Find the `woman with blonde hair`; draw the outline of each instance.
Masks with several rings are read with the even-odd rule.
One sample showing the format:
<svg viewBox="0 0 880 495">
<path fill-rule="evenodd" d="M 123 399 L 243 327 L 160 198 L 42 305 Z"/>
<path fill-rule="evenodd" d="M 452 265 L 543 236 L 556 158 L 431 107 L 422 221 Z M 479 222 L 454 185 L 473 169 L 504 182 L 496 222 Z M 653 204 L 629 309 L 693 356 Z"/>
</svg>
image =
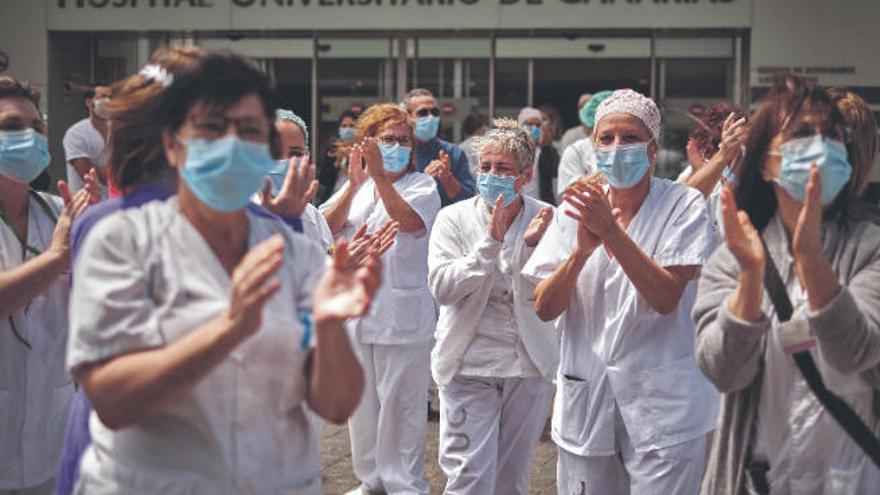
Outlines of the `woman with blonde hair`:
<svg viewBox="0 0 880 495">
<path fill-rule="evenodd" d="M 496 119 L 486 135 L 476 139 L 480 168 L 476 180 L 479 195 L 441 210 L 432 232 L 429 253 L 429 286 L 440 308 L 436 345 L 432 353 L 432 371 L 440 396 L 440 431 L 439 462 L 447 478 L 445 494 L 527 494 L 533 453 L 549 412 L 550 378 L 558 362 L 557 338 L 552 323 L 543 322 L 536 316 L 530 300 L 536 285 L 520 273 L 553 217 L 552 206 L 521 193 L 533 176 L 536 141 L 512 119 Z"/>
<path fill-rule="evenodd" d="M 415 171 L 413 162 L 414 124 L 409 114 L 398 105 L 378 103 L 363 113 L 357 123 L 357 141 L 349 161 L 349 182 L 321 207 L 334 236 L 351 239 L 359 233 L 375 234 L 392 220 L 400 229 L 393 246 L 384 254 L 384 284 L 377 294 L 372 311 L 360 319 L 350 322 L 354 347 L 364 368 L 365 384 L 363 399 L 349 422 L 354 472 L 362 484 L 354 493 L 428 493 L 429 487 L 423 478 L 427 421 L 424 406 L 428 399 L 430 348 L 436 317 L 434 303 L 427 287 L 429 233 L 440 208 L 440 198 L 434 178 Z"/>
</svg>

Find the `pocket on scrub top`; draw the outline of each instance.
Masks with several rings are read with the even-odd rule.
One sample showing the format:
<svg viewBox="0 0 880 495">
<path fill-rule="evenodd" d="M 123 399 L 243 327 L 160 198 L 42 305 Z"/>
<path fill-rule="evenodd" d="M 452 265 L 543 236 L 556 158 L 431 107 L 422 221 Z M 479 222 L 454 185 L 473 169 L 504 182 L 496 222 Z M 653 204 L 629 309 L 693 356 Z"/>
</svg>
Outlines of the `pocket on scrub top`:
<svg viewBox="0 0 880 495">
<path fill-rule="evenodd" d="M 581 445 L 587 442 L 588 436 L 587 418 L 589 407 L 589 400 L 590 385 L 587 381 L 567 375 L 561 375 L 558 385 L 561 389 L 556 393 L 561 393 L 561 400 L 558 418 L 560 436 L 567 441 Z"/>
<path fill-rule="evenodd" d="M 391 323 L 397 330 L 410 331 L 415 330 L 418 326 L 422 318 L 422 298 L 418 295 L 413 295 L 412 292 L 400 290 L 393 290 L 393 301 L 387 307 L 391 314 L 393 319 Z"/>
<path fill-rule="evenodd" d="M 388 260 L 391 278 L 391 284 L 394 289 L 419 289 L 427 286 L 427 268 L 426 253 L 422 253 L 414 247 L 407 247 L 418 241 L 399 237 L 394 241 L 398 244 L 393 247 L 395 251 L 393 256 Z"/>
</svg>

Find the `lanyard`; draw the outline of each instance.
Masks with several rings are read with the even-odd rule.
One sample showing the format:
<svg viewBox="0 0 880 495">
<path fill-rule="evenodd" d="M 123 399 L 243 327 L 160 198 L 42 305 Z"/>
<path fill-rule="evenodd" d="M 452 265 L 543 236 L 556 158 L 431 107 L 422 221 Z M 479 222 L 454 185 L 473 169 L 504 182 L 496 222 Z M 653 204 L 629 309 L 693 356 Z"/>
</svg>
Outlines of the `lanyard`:
<svg viewBox="0 0 880 495">
<path fill-rule="evenodd" d="M 19 237 L 15 232 L 10 220 L 4 211 L 0 207 L 0 219 L 11 230 L 22 246 L 24 246 L 26 252 L 30 252 L 35 255 L 43 254 L 40 250 L 28 244 L 26 240 Z M 30 190 L 29 194 L 37 203 L 46 214 L 52 219 L 53 223 L 57 223 L 58 215 L 51 207 L 45 199 L 34 190 Z M 17 340 L 18 340 L 30 350 L 32 350 L 32 346 L 18 331 L 14 322 L 13 316 L 9 314 L 8 321 Z"/>
<path fill-rule="evenodd" d="M 1 207 L 0 209 L 0 219 L 13 233 L 25 250 L 35 255 L 39 255 L 43 253 L 34 246 L 27 244 L 27 240 L 20 238 L 14 230 L 11 221 Z M 45 199 L 34 190 L 29 191 L 30 196 L 34 199 L 44 212 L 52 219 L 53 223 L 57 223 L 58 216 Z"/>
</svg>

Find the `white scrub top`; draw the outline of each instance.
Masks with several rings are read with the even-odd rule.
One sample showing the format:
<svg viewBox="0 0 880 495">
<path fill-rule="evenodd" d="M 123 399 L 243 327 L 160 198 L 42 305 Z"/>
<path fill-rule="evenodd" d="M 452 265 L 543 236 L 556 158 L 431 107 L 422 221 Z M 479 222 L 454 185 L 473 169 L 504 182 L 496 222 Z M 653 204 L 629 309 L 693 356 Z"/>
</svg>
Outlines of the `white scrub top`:
<svg viewBox="0 0 880 495">
<path fill-rule="evenodd" d="M 64 366 L 67 326 L 68 277 L 62 274 L 47 289 L 10 317 L 0 319 L 0 490 L 15 489 L 42 484 L 56 475 L 70 400 L 74 390 L 71 378 Z M 28 209 L 27 244 L 41 252 L 49 248 L 56 220 L 46 212 L 37 199 L 30 195 Z M 0 272 L 9 270 L 38 255 L 23 249 L 13 230 L 0 220 Z M 38 192 L 55 217 L 60 214 L 63 204 L 60 198 Z M 30 345 L 30 349 L 13 333 L 13 325 L 23 340 Z"/>
<path fill-rule="evenodd" d="M 425 227 L 417 232 L 399 232 L 392 247 L 383 255 L 383 283 L 375 297 L 368 314 L 363 318 L 348 322 L 357 341 L 363 344 L 408 344 L 425 342 L 431 339 L 436 319 L 436 312 L 433 300 L 427 288 L 427 264 L 429 233 L 441 206 L 440 199 L 435 180 L 431 176 L 418 172 L 410 172 L 395 182 L 394 187 L 424 223 Z M 366 224 L 368 232 L 375 232 L 391 218 L 377 194 L 374 182 L 370 178 L 358 191 L 352 201 L 348 218 L 340 234 L 350 240 L 359 228 Z M 322 212 L 337 201 L 345 190 L 341 190 L 321 206 Z"/>
<path fill-rule="evenodd" d="M 724 242 L 723 221 L 723 213 L 721 207 L 721 194 L 723 190 L 722 180 L 719 180 L 709 195 L 706 199 L 708 214 L 711 222 L 712 234 L 712 245 L 710 251 L 710 255 L 719 246 Z M 679 175 L 675 182 L 683 183 L 694 174 L 692 165 L 688 165 Z"/>
<path fill-rule="evenodd" d="M 73 159 L 84 158 L 89 159 L 95 167 L 102 169 L 106 167 L 109 157 L 109 149 L 103 136 L 92 124 L 88 117 L 79 121 L 69 128 L 65 134 L 62 142 L 65 155 L 68 184 L 73 195 L 84 186 L 83 179 L 70 163 Z M 103 192 L 105 199 L 107 194 L 107 189 L 105 185 Z"/>
<path fill-rule="evenodd" d="M 329 252 L 334 242 L 332 233 L 326 220 L 314 205 L 308 203 L 301 217 L 303 224 L 304 234 L 310 239 L 321 245 L 325 252 Z"/>
<path fill-rule="evenodd" d="M 591 255 L 579 276 L 574 296 L 561 318 L 562 341 L 557 393 L 554 407 L 552 437 L 560 447 L 576 455 L 589 456 L 613 455 L 616 451 L 615 411 L 619 410 L 635 452 L 642 452 L 667 447 L 696 438 L 712 430 L 717 414 L 717 394 L 698 369 L 694 357 L 694 324 L 690 317 L 697 280 L 689 282 L 676 309 L 665 316 L 656 312 L 638 292 L 619 264 L 600 247 Z M 627 233 L 648 256 L 663 267 L 702 265 L 707 258 L 710 233 L 704 198 L 697 190 L 656 177 L 651 179 L 649 194 L 628 227 Z M 547 279 L 569 256 L 577 244 L 577 222 L 562 213 L 572 207 L 564 205 L 559 207 L 552 223 L 524 269 L 524 274 L 539 279 Z"/>
<path fill-rule="evenodd" d="M 298 321 L 301 314 L 310 310 L 313 289 L 325 265 L 326 254 L 305 236 L 294 234 L 282 221 L 247 210 L 250 247 L 275 234 L 282 234 L 286 243 L 284 263 L 276 276 L 281 283 L 280 291 L 265 304 L 260 331 L 241 344 L 185 396 L 159 414 L 117 431 L 105 427 L 94 412 L 89 420 L 93 443 L 84 455 L 77 493 L 250 494 L 320 494 L 321 490 L 318 459 L 318 432 L 312 430 L 305 411 L 306 380 L 304 366 L 309 344 Z M 113 213 L 94 227 L 75 262 L 70 316 L 71 330 L 67 361 L 69 369 L 128 353 L 163 346 L 176 341 L 229 308 L 232 287 L 230 277 L 203 238 L 181 212 L 176 197 Z"/>
<path fill-rule="evenodd" d="M 586 138 L 577 141 L 567 147 L 563 153 L 559 164 L 556 191 L 558 199 L 568 186 L 580 178 L 591 174 L 597 170 L 595 149 L 592 143 L 591 139 Z"/>
<path fill-rule="evenodd" d="M 842 429 L 809 388 L 791 356 L 785 353 L 780 339 L 778 318 L 772 305 L 769 316 L 772 324 L 764 354 L 764 365 L 758 409 L 755 443 L 752 449 L 753 459 L 768 461 L 772 469 L 767 473 L 772 493 L 874 494 L 880 486 L 880 471 Z M 825 360 L 817 347 L 810 351 L 827 388 L 842 398 L 856 413 L 872 431 L 876 431 L 877 418 L 873 408 L 875 390 L 861 374 L 845 374 L 838 371 Z M 808 312 L 807 293 L 801 288 L 790 254 L 784 250 L 780 271 L 795 310 L 795 318 L 804 316 L 804 312 Z M 781 219 L 777 214 L 766 229 L 775 231 L 775 238 L 784 239 L 786 235 Z"/>
</svg>

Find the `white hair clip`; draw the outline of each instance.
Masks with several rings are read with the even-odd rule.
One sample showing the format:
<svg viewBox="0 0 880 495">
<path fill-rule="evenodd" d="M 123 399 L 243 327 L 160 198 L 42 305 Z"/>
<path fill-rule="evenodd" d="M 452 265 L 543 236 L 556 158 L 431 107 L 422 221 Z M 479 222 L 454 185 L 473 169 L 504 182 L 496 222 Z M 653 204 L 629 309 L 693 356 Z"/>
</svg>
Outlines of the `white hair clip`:
<svg viewBox="0 0 880 495">
<path fill-rule="evenodd" d="M 160 83 L 165 89 L 172 84 L 174 79 L 173 75 L 169 73 L 166 69 L 156 64 L 150 64 L 145 66 L 140 70 L 139 74 L 152 81 Z"/>
</svg>

